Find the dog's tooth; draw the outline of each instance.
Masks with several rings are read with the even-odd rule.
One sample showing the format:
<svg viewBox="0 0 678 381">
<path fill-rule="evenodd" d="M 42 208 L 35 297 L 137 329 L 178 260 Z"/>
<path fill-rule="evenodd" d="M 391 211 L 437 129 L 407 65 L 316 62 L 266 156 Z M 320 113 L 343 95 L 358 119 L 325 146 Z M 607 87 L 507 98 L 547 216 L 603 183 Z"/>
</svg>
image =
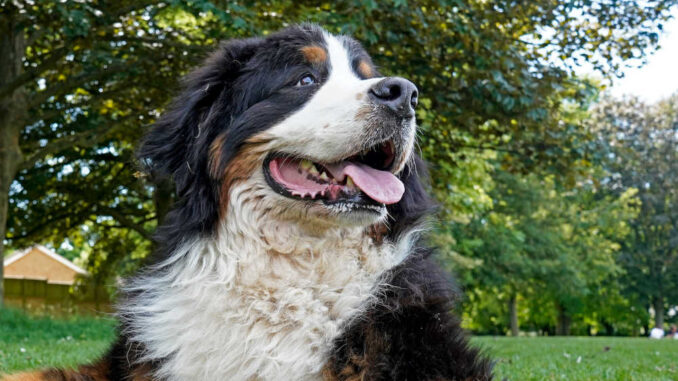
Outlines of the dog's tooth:
<svg viewBox="0 0 678 381">
<path fill-rule="evenodd" d="M 326 172 L 323 171 L 320 175 L 319 177 L 320 179 L 325 181 L 329 181 L 329 178 Z"/>
<path fill-rule="evenodd" d="M 310 168 L 308 171 L 309 173 L 315 176 L 318 176 L 320 174 L 318 170 L 315 165 L 312 164 Z"/>
<path fill-rule="evenodd" d="M 347 176 L 346 185 L 347 187 L 351 189 L 355 189 L 355 184 L 350 176 Z"/>
<path fill-rule="evenodd" d="M 314 167 L 313 163 L 310 160 L 304 159 L 299 162 L 299 167 L 306 171 L 310 171 Z"/>
</svg>

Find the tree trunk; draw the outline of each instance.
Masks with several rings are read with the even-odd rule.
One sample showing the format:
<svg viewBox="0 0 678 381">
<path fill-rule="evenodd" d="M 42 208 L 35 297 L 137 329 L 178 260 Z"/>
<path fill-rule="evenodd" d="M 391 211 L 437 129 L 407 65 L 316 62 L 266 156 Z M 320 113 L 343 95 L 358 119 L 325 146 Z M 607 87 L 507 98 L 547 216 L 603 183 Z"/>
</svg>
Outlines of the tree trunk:
<svg viewBox="0 0 678 381">
<path fill-rule="evenodd" d="M 655 297 L 653 301 L 653 306 L 655 314 L 654 318 L 655 326 L 663 329 L 664 325 L 664 299 L 661 295 Z"/>
<path fill-rule="evenodd" d="M 570 334 L 571 318 L 563 306 L 558 305 L 557 310 L 558 308 L 558 321 L 556 329 L 556 335 L 565 336 L 569 336 Z"/>
<path fill-rule="evenodd" d="M 519 336 L 519 328 L 517 310 L 517 295 L 514 293 L 512 293 L 508 302 L 510 319 L 510 325 L 511 335 L 515 337 Z"/>
<path fill-rule="evenodd" d="M 21 157 L 20 151 L 12 148 L 12 142 L 18 142 L 18 136 L 12 134 L 4 128 L 3 124 L 6 118 L 2 114 L 4 110 L 0 102 L 0 259 L 4 259 L 4 241 L 6 234 L 9 194 L 10 186 L 16 173 L 16 169 Z M 3 266 L 0 264 L 0 309 L 3 306 L 4 298 Z"/>
<path fill-rule="evenodd" d="M 603 328 L 604 326 L 606 336 L 614 336 L 615 334 L 615 330 L 614 325 L 610 323 L 607 320 L 603 320 L 602 322 Z"/>
<path fill-rule="evenodd" d="M 8 95 L 0 98 L 0 259 L 4 259 L 4 241 L 6 234 L 10 185 L 13 181 L 23 157 L 19 144 L 20 133 L 22 128 L 21 120 L 26 114 L 26 99 L 23 87 L 19 87 Z M 15 80 L 22 73 L 22 61 L 25 51 L 25 43 L 23 29 L 18 28 L 14 19 L 8 9 L 4 17 L 0 17 L 0 88 L 2 88 Z M 2 307 L 4 294 L 3 285 L 3 268 L 0 264 L 0 307 Z"/>
</svg>

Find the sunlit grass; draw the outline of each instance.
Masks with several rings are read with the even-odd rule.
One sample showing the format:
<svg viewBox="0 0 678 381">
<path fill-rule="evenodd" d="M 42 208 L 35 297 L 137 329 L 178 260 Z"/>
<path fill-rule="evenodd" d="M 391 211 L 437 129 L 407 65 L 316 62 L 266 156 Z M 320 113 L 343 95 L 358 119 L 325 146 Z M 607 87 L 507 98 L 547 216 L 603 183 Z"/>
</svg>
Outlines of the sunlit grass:
<svg viewBox="0 0 678 381">
<path fill-rule="evenodd" d="M 518 338 L 500 337 L 475 337 L 472 342 L 482 347 L 495 359 L 497 379 L 518 380 L 567 380 L 571 381 L 590 380 L 632 380 L 645 381 L 678 380 L 678 340 L 652 340 L 644 338 L 594 337 L 542 337 L 532 338 L 522 337 Z"/>
<path fill-rule="evenodd" d="M 535 338 L 475 337 L 473 343 L 483 348 L 496 362 L 495 370 L 498 380 L 506 379 L 510 381 L 525 380 L 632 380 L 645 381 L 678 380 L 678 340 L 651 340 L 644 338 L 578 337 L 541 337 Z M 15 310 L 0 310 L 0 374 L 49 367 L 71 367 L 94 360 L 104 352 L 114 338 L 114 321 L 110 319 L 86 317 L 63 319 L 33 318 Z"/>
<path fill-rule="evenodd" d="M 18 311 L 4 308 L 0 313 L 0 374 L 15 372 L 21 370 L 35 369 L 49 367 L 72 367 L 95 359 L 105 351 L 114 337 L 114 328 L 115 322 L 111 319 L 88 317 L 79 317 L 68 319 L 56 319 L 29 317 Z"/>
</svg>

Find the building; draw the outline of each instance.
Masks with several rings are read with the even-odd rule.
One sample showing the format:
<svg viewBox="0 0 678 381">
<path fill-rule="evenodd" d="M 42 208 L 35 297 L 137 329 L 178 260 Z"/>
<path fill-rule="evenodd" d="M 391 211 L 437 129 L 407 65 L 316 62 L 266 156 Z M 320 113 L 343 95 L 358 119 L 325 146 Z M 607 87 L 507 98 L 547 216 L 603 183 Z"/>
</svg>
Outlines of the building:
<svg viewBox="0 0 678 381">
<path fill-rule="evenodd" d="M 27 249 L 16 253 L 4 259 L 4 300 L 8 306 L 21 308 L 28 312 L 35 312 L 52 315 L 89 314 L 106 313 L 110 312 L 110 297 L 104 286 L 97 283 L 85 270 L 46 247 L 41 245 L 35 245 Z M 77 278 L 88 277 L 85 282 L 79 282 Z"/>
<path fill-rule="evenodd" d="M 50 284 L 73 285 L 78 276 L 88 276 L 87 272 L 67 259 L 46 247 L 41 245 L 34 245 L 34 246 L 10 256 L 4 260 L 4 275 L 5 279 L 13 279 L 36 280 L 45 281 Z"/>
</svg>

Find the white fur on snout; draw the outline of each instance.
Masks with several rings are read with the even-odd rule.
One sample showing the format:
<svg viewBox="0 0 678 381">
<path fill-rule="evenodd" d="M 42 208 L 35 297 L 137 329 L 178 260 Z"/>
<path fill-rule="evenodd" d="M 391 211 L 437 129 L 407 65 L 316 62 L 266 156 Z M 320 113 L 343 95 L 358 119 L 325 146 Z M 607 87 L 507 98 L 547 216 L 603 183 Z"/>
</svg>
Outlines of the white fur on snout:
<svg viewBox="0 0 678 381">
<path fill-rule="evenodd" d="M 383 78 L 360 79 L 353 71 L 347 49 L 337 37 L 326 34 L 325 39 L 330 65 L 330 74 L 327 80 L 304 107 L 266 132 L 274 138 L 275 146 L 287 153 L 310 157 L 319 161 L 335 161 L 354 153 L 357 148 L 363 146 L 367 123 L 360 115 L 367 107 L 371 107 L 368 94 L 369 89 Z"/>
</svg>

